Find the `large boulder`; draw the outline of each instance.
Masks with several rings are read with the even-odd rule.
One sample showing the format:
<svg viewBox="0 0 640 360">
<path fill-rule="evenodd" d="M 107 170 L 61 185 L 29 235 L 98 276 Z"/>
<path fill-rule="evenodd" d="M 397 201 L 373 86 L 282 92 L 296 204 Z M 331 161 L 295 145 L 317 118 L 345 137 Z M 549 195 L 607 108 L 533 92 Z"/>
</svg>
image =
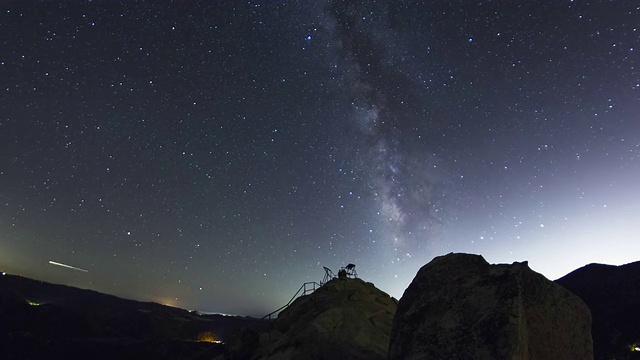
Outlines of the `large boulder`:
<svg viewBox="0 0 640 360">
<path fill-rule="evenodd" d="M 594 345 L 594 356 L 596 360 L 615 359 L 640 359 L 640 351 L 634 349 L 640 345 L 640 261 L 618 266 L 598 264 L 591 264 L 576 270 L 555 281 L 583 299 L 591 311 L 593 318 L 592 332 Z"/>
<path fill-rule="evenodd" d="M 397 306 L 397 301 L 371 284 L 358 279 L 341 278 L 329 281 L 313 293 L 296 299 L 291 305 L 281 312 L 272 329 L 259 335 L 259 343 L 249 356 L 246 351 L 240 357 L 265 360 L 308 359 L 322 360 L 337 359 L 351 359 L 386 360 L 388 352 L 389 336 L 393 319 Z"/>
<path fill-rule="evenodd" d="M 414 359 L 526 359 L 530 360 L 593 359 L 593 348 L 591 336 L 591 315 L 586 305 L 575 295 L 530 269 L 526 262 L 521 263 L 493 265 L 488 264 L 482 256 L 467 254 L 450 254 L 436 258 L 422 267 L 400 300 L 393 324 L 389 349 L 389 360 Z"/>
</svg>

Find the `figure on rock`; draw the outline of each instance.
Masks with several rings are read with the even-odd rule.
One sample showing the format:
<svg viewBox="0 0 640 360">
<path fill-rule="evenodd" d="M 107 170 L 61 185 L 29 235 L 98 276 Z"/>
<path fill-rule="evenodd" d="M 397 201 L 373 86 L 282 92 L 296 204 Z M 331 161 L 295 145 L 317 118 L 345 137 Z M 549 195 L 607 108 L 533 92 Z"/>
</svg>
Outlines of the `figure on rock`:
<svg viewBox="0 0 640 360">
<path fill-rule="evenodd" d="M 338 278 L 342 279 L 347 277 L 347 274 L 345 269 L 340 269 L 338 272 Z"/>
</svg>

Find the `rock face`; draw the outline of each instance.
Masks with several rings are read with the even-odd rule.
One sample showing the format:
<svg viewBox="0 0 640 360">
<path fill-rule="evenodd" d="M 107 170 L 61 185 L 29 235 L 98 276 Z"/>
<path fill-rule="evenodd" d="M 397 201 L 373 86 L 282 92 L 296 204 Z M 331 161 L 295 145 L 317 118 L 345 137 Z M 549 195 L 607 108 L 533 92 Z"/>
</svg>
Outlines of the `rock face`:
<svg viewBox="0 0 640 360">
<path fill-rule="evenodd" d="M 359 279 L 341 278 L 330 281 L 311 294 L 297 299 L 279 315 L 272 330 L 260 335 L 259 344 L 252 354 L 243 354 L 243 358 L 276 360 L 293 359 L 312 359 L 317 360 L 328 359 L 378 359 L 382 360 L 387 358 L 389 339 L 393 317 L 397 307 L 396 301 L 387 294 L 378 289 L 372 284 Z"/>
<path fill-rule="evenodd" d="M 630 351 L 640 344 L 640 261 L 618 266 L 598 264 L 591 264 L 576 270 L 555 281 L 583 299 L 590 309 L 593 317 L 592 331 L 594 346 L 594 359 L 640 359 L 640 351 Z"/>
<path fill-rule="evenodd" d="M 593 359 L 593 348 L 591 336 L 591 315 L 586 305 L 575 295 L 530 269 L 526 262 L 509 265 L 490 265 L 480 255 L 460 254 L 450 254 L 436 258 L 421 268 L 401 299 L 394 319 L 389 349 L 389 360 L 410 359 L 525 359 L 531 360 L 564 359 Z"/>
</svg>

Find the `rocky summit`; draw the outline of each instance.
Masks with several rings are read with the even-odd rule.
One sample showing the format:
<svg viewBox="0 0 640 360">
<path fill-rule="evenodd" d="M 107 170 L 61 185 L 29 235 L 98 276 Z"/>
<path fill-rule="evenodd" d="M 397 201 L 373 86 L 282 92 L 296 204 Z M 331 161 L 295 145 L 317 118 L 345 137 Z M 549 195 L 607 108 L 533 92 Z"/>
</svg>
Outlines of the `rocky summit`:
<svg viewBox="0 0 640 360">
<path fill-rule="evenodd" d="M 389 360 L 412 359 L 526 359 L 530 360 L 593 359 L 593 346 L 591 336 L 591 314 L 584 302 L 575 295 L 530 269 L 526 263 L 491 265 L 481 256 L 466 254 L 450 254 L 438 257 L 422 267 L 400 300 L 393 324 L 389 348 Z"/>
<path fill-rule="evenodd" d="M 272 329 L 253 338 L 247 336 L 238 343 L 231 345 L 233 358 L 270 360 L 301 359 L 353 359 L 382 360 L 387 358 L 389 339 L 393 317 L 397 307 L 397 301 L 377 288 L 372 284 L 356 278 L 337 278 L 328 282 L 311 294 L 297 299 L 279 315 Z"/>
</svg>

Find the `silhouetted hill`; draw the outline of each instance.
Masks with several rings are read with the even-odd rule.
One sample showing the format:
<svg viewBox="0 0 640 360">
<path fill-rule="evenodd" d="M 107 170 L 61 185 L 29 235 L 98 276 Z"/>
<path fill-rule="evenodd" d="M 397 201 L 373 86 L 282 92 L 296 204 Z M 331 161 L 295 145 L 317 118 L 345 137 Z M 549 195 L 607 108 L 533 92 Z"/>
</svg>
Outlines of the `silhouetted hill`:
<svg viewBox="0 0 640 360">
<path fill-rule="evenodd" d="M 0 276 L 0 323 L 3 327 L 0 337 L 0 345 L 3 350 L 3 359 L 15 359 L 41 358 L 45 355 L 49 358 L 78 358 L 89 355 L 93 359 L 102 358 L 209 359 L 220 352 L 220 346 L 210 341 L 227 339 L 241 328 L 255 323 L 257 319 L 216 315 L 202 315 L 182 309 L 170 307 L 150 302 L 139 302 L 97 292 L 62 285 L 58 285 L 11 275 Z"/>
<path fill-rule="evenodd" d="M 620 266 L 597 264 L 590 264 L 574 271 L 556 281 L 557 283 L 581 297 L 590 309 L 593 317 L 592 332 L 594 344 L 594 356 L 596 360 L 603 359 L 640 359 L 640 351 L 632 351 L 631 347 L 640 346 L 640 261 Z"/>
<path fill-rule="evenodd" d="M 280 360 L 297 359 L 331 360 L 336 359 L 352 359 L 383 360 L 387 358 L 388 346 L 393 316 L 397 307 L 397 301 L 370 283 L 357 278 L 345 278 L 331 279 L 312 293 L 298 298 L 279 314 L 269 331 L 260 334 L 258 331 L 246 332 L 240 337 L 232 340 L 228 343 L 231 356 L 227 359 L 240 360 L 257 360 L 276 359 Z"/>
</svg>

